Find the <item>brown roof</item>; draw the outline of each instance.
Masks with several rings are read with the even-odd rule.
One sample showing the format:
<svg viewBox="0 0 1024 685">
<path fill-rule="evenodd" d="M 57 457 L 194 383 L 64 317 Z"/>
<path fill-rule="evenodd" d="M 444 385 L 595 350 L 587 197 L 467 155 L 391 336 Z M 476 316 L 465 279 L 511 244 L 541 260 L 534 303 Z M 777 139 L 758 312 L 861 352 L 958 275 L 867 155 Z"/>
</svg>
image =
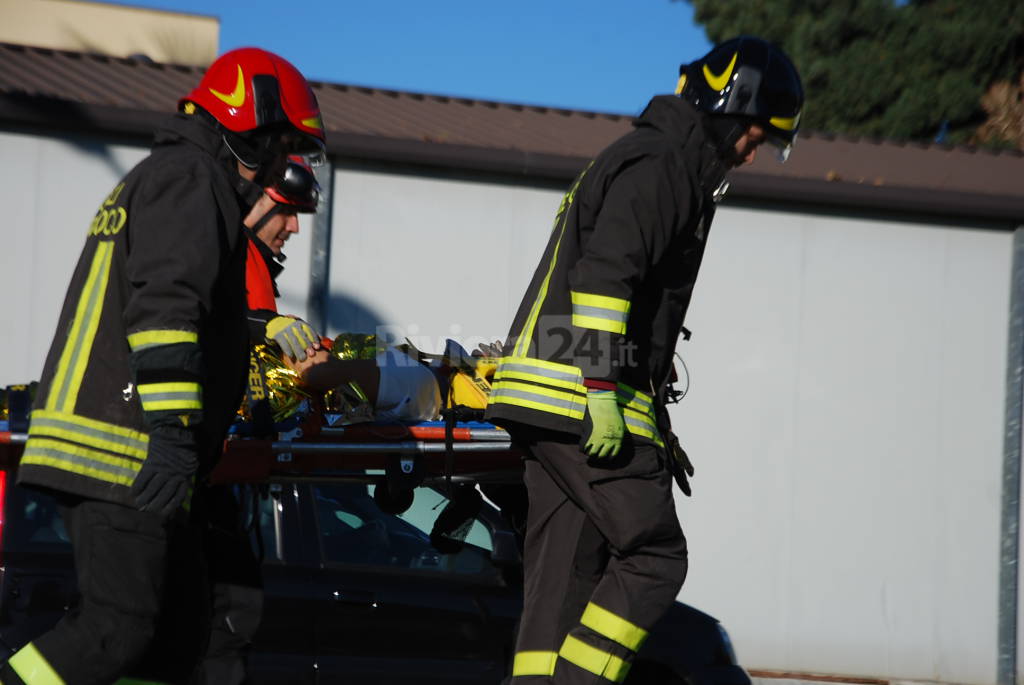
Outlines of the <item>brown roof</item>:
<svg viewBox="0 0 1024 685">
<path fill-rule="evenodd" d="M 314 82 L 328 133 L 329 153 L 341 157 L 391 161 L 564 180 L 569 179 L 599 150 L 629 129 L 631 117 Z M 814 133 L 803 134 L 789 163 L 779 166 L 768 153 L 734 175 L 732 193 L 740 197 L 974 218 L 1024 224 L 1024 155 L 955 147 L 845 138 Z M 203 73 L 197 68 L 0 43 L 0 121 L 23 126 L 101 131 L 135 137 L 148 136 L 161 115 L 174 109 L 178 97 L 190 91 Z"/>
</svg>

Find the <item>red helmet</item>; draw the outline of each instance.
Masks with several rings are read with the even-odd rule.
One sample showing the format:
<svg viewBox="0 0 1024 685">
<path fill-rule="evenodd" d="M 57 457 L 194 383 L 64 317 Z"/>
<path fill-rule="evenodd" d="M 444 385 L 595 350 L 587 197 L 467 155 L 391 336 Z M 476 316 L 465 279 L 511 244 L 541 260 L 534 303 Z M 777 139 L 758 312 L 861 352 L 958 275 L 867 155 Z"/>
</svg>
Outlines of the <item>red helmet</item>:
<svg viewBox="0 0 1024 685">
<path fill-rule="evenodd" d="M 318 152 L 324 149 L 325 135 L 319 107 L 315 96 L 302 74 L 289 62 L 277 55 L 258 48 L 240 48 L 226 53 L 213 62 L 196 88 L 179 101 L 179 107 L 188 112 L 190 103 L 200 106 L 225 128 L 236 133 L 245 133 L 268 127 L 289 126 L 301 134 L 293 149 L 297 152 Z"/>
<path fill-rule="evenodd" d="M 312 168 L 303 161 L 301 157 L 291 156 L 289 160 L 285 172 L 274 184 L 265 188 L 266 194 L 278 204 L 294 207 L 298 212 L 307 213 L 313 213 L 317 211 L 320 195 L 320 188 Z"/>
</svg>

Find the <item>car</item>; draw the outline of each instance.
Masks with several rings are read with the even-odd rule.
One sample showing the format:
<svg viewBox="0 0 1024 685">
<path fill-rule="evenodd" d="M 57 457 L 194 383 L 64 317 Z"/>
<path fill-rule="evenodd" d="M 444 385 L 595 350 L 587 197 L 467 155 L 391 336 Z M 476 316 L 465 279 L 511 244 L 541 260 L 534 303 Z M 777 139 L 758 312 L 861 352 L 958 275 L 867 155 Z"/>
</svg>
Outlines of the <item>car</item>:
<svg viewBox="0 0 1024 685">
<path fill-rule="evenodd" d="M 253 552 L 261 558 L 265 605 L 249 658 L 250 682 L 256 685 L 293 683 L 398 685 L 455 683 L 498 685 L 509 673 L 522 599 L 522 511 L 508 503 L 526 501 L 522 484 L 479 484 L 466 478 L 426 480 L 410 500 L 386 496 L 386 471 L 334 469 L 288 477 L 279 473 L 262 483 L 228 484 L 242 504 L 241 519 L 249 522 Z M 41 492 L 14 486 L 19 447 L 0 444 L 0 540 L 0 641 L 9 653 L 51 627 L 76 600 L 70 543 L 55 501 Z M 751 685 L 750 678 L 737 661 L 727 634 L 715 618 L 677 601 L 651 631 L 625 682 L 635 685 Z M 468 498 L 472 505 L 461 516 L 455 504 Z M 447 515 L 447 525 L 435 528 L 440 515 Z"/>
</svg>

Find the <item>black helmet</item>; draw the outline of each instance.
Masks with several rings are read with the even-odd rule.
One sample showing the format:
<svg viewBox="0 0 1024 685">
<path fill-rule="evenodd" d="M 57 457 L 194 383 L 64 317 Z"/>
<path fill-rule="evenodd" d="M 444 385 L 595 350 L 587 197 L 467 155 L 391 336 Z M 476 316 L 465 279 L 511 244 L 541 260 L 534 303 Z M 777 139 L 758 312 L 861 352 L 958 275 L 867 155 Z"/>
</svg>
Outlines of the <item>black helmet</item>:
<svg viewBox="0 0 1024 685">
<path fill-rule="evenodd" d="M 740 36 L 718 45 L 702 58 L 680 67 L 680 76 L 677 93 L 697 108 L 711 115 L 724 115 L 753 121 L 764 126 L 768 141 L 778 146 L 784 160 L 794 141 L 799 125 L 804 96 L 801 80 L 793 63 L 780 48 L 760 38 L 749 36 Z"/>
<path fill-rule="evenodd" d="M 278 204 L 295 207 L 296 211 L 303 213 L 316 213 L 320 197 L 320 188 L 312 168 L 299 156 L 290 156 L 284 173 L 274 184 L 265 188 L 266 194 Z"/>
</svg>

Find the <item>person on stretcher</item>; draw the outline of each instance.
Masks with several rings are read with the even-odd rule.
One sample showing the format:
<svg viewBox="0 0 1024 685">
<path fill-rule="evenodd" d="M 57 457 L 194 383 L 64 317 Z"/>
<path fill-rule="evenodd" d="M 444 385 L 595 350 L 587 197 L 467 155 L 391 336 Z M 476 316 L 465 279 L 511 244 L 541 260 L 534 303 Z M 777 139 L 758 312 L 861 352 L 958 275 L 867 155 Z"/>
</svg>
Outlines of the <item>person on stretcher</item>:
<svg viewBox="0 0 1024 685">
<path fill-rule="evenodd" d="M 431 370 L 390 346 L 371 359 L 342 359 L 329 353 L 320 337 L 310 324 L 297 317 L 278 314 L 276 303 L 277 290 L 276 277 L 282 272 L 283 248 L 291 235 L 299 232 L 298 213 L 316 213 L 319 202 L 320 189 L 312 169 L 297 158 L 292 158 L 281 179 L 266 190 L 244 221 L 249 239 L 246 274 L 251 342 L 255 345 L 271 343 L 280 348 L 285 365 L 300 374 L 307 389 L 325 392 L 354 381 L 369 400 L 378 420 L 407 422 L 434 419 L 439 415 L 441 402 L 437 383 Z"/>
</svg>

